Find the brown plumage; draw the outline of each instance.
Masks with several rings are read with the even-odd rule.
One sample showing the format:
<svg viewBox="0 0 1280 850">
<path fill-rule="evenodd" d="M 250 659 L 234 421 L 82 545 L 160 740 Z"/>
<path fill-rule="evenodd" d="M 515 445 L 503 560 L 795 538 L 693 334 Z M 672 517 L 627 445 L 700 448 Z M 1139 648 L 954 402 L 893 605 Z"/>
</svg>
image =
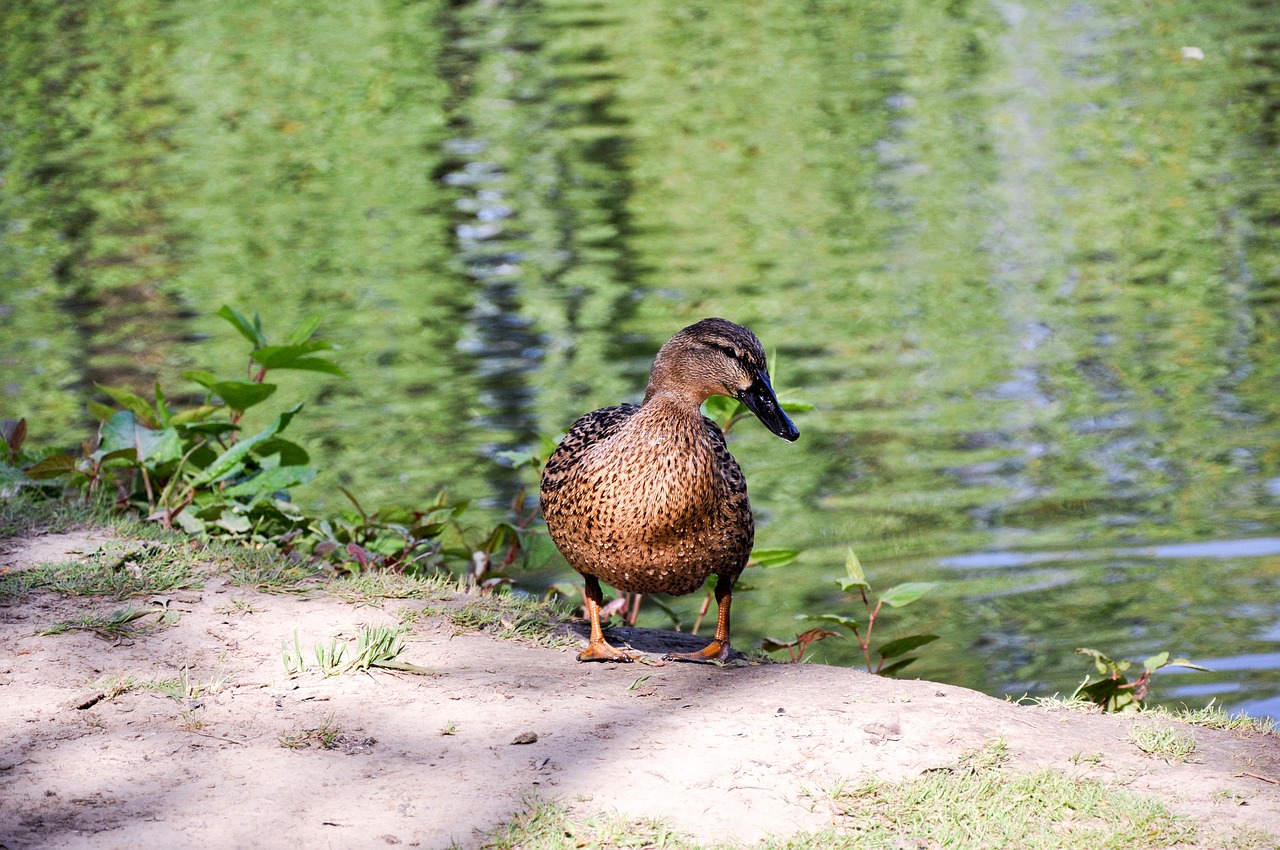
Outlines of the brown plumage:
<svg viewBox="0 0 1280 850">
<path fill-rule="evenodd" d="M 700 413 L 700 405 L 713 394 L 740 398 L 772 432 L 792 442 L 800 435 L 778 403 L 770 384 L 763 347 L 750 330 L 723 319 L 709 318 L 681 330 L 661 348 L 655 361 L 643 402 L 599 409 L 577 420 L 546 465 L 541 484 L 541 504 L 550 535 L 571 566 L 584 576 L 592 638 L 578 660 L 630 660 L 630 656 L 605 643 L 599 624 L 600 580 L 624 592 L 686 594 L 696 590 L 713 574 L 717 576 L 718 619 L 715 639 L 703 652 L 667 657 L 693 661 L 723 660 L 729 656 L 729 613 L 732 587 L 745 566 L 754 544 L 754 522 L 741 469 L 728 451 L 720 427 Z"/>
</svg>

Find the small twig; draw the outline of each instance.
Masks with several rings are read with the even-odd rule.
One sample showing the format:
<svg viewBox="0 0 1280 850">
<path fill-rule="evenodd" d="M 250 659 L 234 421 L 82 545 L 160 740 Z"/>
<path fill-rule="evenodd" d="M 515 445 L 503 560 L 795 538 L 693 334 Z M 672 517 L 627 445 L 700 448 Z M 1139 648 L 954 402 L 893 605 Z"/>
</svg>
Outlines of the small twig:
<svg viewBox="0 0 1280 850">
<path fill-rule="evenodd" d="M 150 478 L 145 465 L 140 462 L 139 470 L 140 469 L 148 499 L 148 506 L 149 512 L 154 512 L 156 503 L 153 489 Z M 140 450 L 134 449 L 141 455 Z"/>
<path fill-rule="evenodd" d="M 697 635 L 702 622 L 708 612 L 713 596 L 713 592 L 708 592 L 704 598 L 699 612 L 693 624 L 690 634 Z"/>
<path fill-rule="evenodd" d="M 1245 772 L 1241 775 L 1248 777 L 1257 779 L 1266 782 L 1278 785 L 1280 785 L 1280 779 L 1270 777 L 1250 772 Z"/>
<path fill-rule="evenodd" d="M 243 742 L 211 734 L 195 731 L 190 731 L 189 734 L 192 734 L 237 745 L 243 747 L 247 745 Z"/>
</svg>

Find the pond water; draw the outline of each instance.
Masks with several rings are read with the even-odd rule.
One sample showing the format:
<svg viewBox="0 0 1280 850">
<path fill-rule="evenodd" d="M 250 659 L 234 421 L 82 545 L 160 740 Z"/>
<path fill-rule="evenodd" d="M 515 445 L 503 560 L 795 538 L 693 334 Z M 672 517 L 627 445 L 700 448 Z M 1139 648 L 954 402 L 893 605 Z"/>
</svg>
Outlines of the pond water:
<svg viewBox="0 0 1280 850">
<path fill-rule="evenodd" d="M 909 579 L 940 583 L 921 603 L 885 616 L 887 635 L 926 630 L 941 636 L 910 672 L 1004 695 L 1069 693 L 1090 668 L 1076 646 L 1135 660 L 1168 649 L 1216 672 L 1160 672 L 1153 697 L 1280 716 L 1280 546 L 1280 3 L 875 0 L 432 2 L 174 2 L 161 12 L 118 0 L 82 13 L 18 2 L 0 30 L 0 165 L 0 415 L 27 415 L 35 442 L 77 442 L 86 431 L 81 399 L 93 382 L 179 385 L 178 371 L 233 363 L 240 343 L 210 315 L 223 303 L 262 311 L 270 328 L 319 311 L 352 381 L 302 376 L 280 391 L 310 399 L 303 438 L 319 446 L 324 472 L 303 496 L 319 508 L 339 508 L 338 483 L 376 503 L 428 499 L 440 487 L 499 508 L 532 477 L 494 462 L 493 454 L 561 431 L 582 411 L 640 397 L 654 351 L 674 330 L 717 314 L 751 326 L 765 343 L 782 398 L 812 403 L 793 446 L 744 421 L 731 444 L 749 479 L 761 546 L 805 549 L 795 565 L 752 573 L 734 609 L 738 643 L 796 634 L 799 614 L 857 612 L 833 584 L 852 545 L 879 590 Z M 829 639 L 812 650 L 816 659 L 855 664 L 856 647 Z M 682 599 L 674 607 L 687 624 L 699 600 Z"/>
</svg>

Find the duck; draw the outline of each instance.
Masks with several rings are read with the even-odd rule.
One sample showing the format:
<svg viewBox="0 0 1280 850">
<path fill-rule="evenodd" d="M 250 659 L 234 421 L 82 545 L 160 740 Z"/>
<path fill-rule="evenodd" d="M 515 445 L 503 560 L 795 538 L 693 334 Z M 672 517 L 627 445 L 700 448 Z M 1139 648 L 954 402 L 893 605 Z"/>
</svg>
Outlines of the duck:
<svg viewBox="0 0 1280 850">
<path fill-rule="evenodd" d="M 772 387 L 763 346 L 752 330 L 723 318 L 706 318 L 680 330 L 662 345 L 655 358 L 642 403 L 600 408 L 577 419 L 546 463 L 540 484 L 540 505 L 549 535 L 570 566 L 584 578 L 585 610 L 590 623 L 588 646 L 577 656 L 577 661 L 635 661 L 633 656 L 606 642 L 600 623 L 603 582 L 622 592 L 684 595 L 698 590 L 715 574 L 716 626 L 714 637 L 701 651 L 665 655 L 666 660 L 723 664 L 730 656 L 730 612 L 733 589 L 753 549 L 755 525 L 742 470 L 728 450 L 721 427 L 701 413 L 701 405 L 714 394 L 739 399 L 771 433 L 793 443 L 800 432 L 784 411 Z"/>
</svg>

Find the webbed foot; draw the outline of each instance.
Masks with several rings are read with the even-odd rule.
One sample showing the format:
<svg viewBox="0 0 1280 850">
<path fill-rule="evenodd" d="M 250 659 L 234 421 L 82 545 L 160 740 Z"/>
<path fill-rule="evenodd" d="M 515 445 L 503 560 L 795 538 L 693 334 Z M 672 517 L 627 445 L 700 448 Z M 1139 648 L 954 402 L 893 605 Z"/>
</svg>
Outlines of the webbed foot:
<svg viewBox="0 0 1280 850">
<path fill-rule="evenodd" d="M 664 660 L 685 662 L 722 664 L 728 661 L 731 653 L 731 649 L 728 641 L 714 640 L 700 651 L 689 653 L 671 653 L 663 656 Z"/>
<path fill-rule="evenodd" d="M 596 661 L 629 663 L 635 660 L 634 656 L 612 646 L 603 640 L 591 642 L 583 651 L 578 654 L 577 659 L 580 662 Z"/>
</svg>

